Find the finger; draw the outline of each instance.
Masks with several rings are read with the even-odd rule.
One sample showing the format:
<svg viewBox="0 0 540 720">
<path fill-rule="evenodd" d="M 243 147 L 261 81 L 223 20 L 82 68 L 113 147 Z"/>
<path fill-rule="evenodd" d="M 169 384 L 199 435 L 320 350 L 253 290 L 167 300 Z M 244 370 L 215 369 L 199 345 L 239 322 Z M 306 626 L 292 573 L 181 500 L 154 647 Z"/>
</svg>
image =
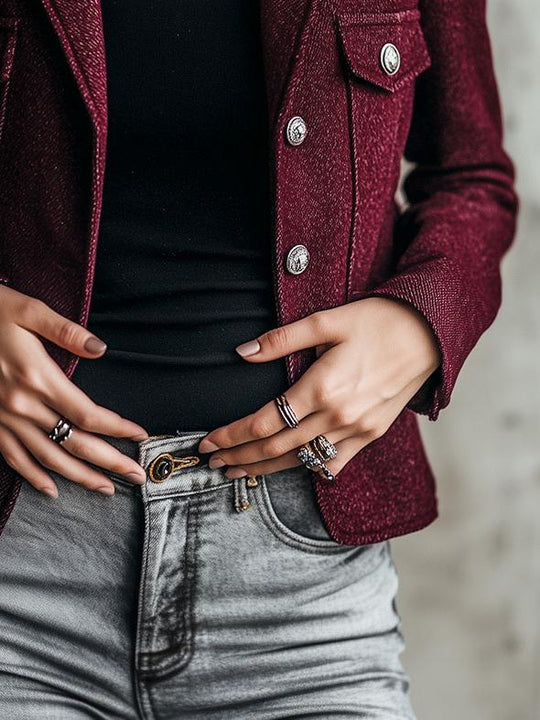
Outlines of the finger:
<svg viewBox="0 0 540 720">
<path fill-rule="evenodd" d="M 282 430 L 267 438 L 239 445 L 229 449 L 221 449 L 211 455 L 208 461 L 211 468 L 221 467 L 226 465 L 243 467 L 248 464 L 279 457 L 295 449 L 322 434 L 331 442 L 336 443 L 354 434 L 354 429 L 350 427 L 335 428 L 330 424 L 331 420 L 326 413 L 316 412 L 306 417 L 297 428 L 289 428 Z"/>
<path fill-rule="evenodd" d="M 25 447 L 18 439 L 14 433 L 5 426 L 0 425 L 0 451 L 6 463 L 29 482 L 36 489 L 51 497 L 58 498 L 58 489 L 54 481 L 32 457 Z"/>
<path fill-rule="evenodd" d="M 115 491 L 115 486 L 107 475 L 96 470 L 77 459 L 65 450 L 62 446 L 48 438 L 38 427 L 28 421 L 14 418 L 11 429 L 35 459 L 43 466 L 90 490 L 96 490 L 104 494 L 113 495 Z"/>
<path fill-rule="evenodd" d="M 324 462 L 328 469 L 336 478 L 339 483 L 339 473 L 347 464 L 351 459 L 371 443 L 374 439 L 370 433 L 366 433 L 349 438 L 336 445 L 338 452 L 336 458 Z M 322 478 L 324 482 L 324 476 Z"/>
<path fill-rule="evenodd" d="M 228 468 L 225 474 L 228 478 L 242 477 L 246 475 L 265 475 L 302 464 L 296 455 L 298 448 L 293 451 L 285 454 L 277 458 L 245 465 L 241 467 Z M 358 436 L 335 443 L 338 453 L 336 458 L 325 462 L 326 466 L 335 477 L 350 459 L 372 441 L 371 437 Z"/>
<path fill-rule="evenodd" d="M 336 333 L 337 329 L 326 311 L 319 311 L 294 322 L 272 329 L 252 340 L 241 344 L 235 348 L 239 355 L 250 362 L 265 362 L 282 357 L 295 351 L 310 348 L 320 344 L 336 342 Z"/>
<path fill-rule="evenodd" d="M 90 398 L 66 376 L 59 366 L 53 362 L 47 367 L 45 387 L 41 390 L 40 395 L 43 401 L 53 410 L 82 429 L 90 432 L 117 437 L 127 437 L 138 441 L 148 439 L 148 434 L 144 428 L 137 423 L 124 418 L 117 413 L 96 403 Z"/>
<path fill-rule="evenodd" d="M 135 484 L 142 485 L 146 483 L 146 471 L 133 459 L 120 451 L 108 442 L 97 437 L 97 436 L 74 427 L 70 437 L 62 443 L 62 447 L 72 455 L 108 472 L 123 476 Z"/>
<path fill-rule="evenodd" d="M 288 427 L 280 414 L 274 401 L 272 400 L 253 413 L 207 434 L 199 444 L 199 452 L 213 452 L 219 449 L 240 446 L 259 439 L 270 437 Z M 301 410 L 297 405 L 294 409 L 299 421 L 306 417 L 306 409 L 301 406 Z M 286 392 L 288 398 L 290 390 Z"/>
<path fill-rule="evenodd" d="M 340 441 L 333 441 L 337 436 L 335 431 L 324 433 L 327 438 L 335 444 L 338 451 L 337 457 L 324 463 L 333 475 L 337 475 L 340 471 L 354 456 L 368 445 L 382 436 L 397 417 L 410 396 L 411 391 L 409 386 L 389 403 L 386 403 L 384 415 L 378 422 L 378 426 L 369 428 L 362 432 L 356 430 L 354 435 Z M 245 463 L 240 466 L 231 466 L 225 471 L 225 475 L 230 478 L 239 477 L 246 475 L 266 474 L 301 464 L 296 455 L 299 448 L 294 449 L 277 458 L 249 463 Z"/>
<path fill-rule="evenodd" d="M 199 445 L 200 452 L 213 452 L 221 448 L 228 448 L 245 443 L 269 437 L 287 427 L 273 399 L 264 405 L 254 413 L 212 431 L 203 438 Z M 329 387 L 330 383 L 327 378 L 333 375 L 331 366 L 334 361 L 334 354 L 329 352 L 311 365 L 307 369 L 293 385 L 286 390 L 285 395 L 299 422 L 316 411 L 323 409 L 325 404 L 336 391 Z M 339 380 L 334 385 L 338 386 Z"/>
<path fill-rule="evenodd" d="M 142 484 L 146 481 L 146 472 L 136 461 L 123 453 L 107 441 L 77 427 L 73 427 L 72 434 L 62 443 L 61 447 L 72 455 L 87 461 L 103 469 L 126 477 L 135 483 Z M 32 421 L 47 434 L 53 429 L 58 420 L 58 414 L 46 405 L 36 401 L 33 405 Z M 10 428 L 10 416 L 4 412 L 1 417 L 3 423 Z"/>
<path fill-rule="evenodd" d="M 92 359 L 103 354 L 107 347 L 106 343 L 91 333 L 84 327 L 68 319 L 55 311 L 44 302 L 36 298 L 31 298 L 27 296 L 22 296 L 21 305 L 17 314 L 17 321 L 20 326 L 32 331 L 60 346 L 80 356 Z"/>
</svg>

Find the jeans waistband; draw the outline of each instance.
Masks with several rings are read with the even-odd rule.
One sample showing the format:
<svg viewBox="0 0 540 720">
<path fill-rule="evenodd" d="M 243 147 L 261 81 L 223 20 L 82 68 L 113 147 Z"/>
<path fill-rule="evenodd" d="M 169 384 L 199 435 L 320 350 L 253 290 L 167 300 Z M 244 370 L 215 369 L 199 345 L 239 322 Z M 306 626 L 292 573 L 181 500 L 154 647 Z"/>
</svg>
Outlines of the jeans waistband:
<svg viewBox="0 0 540 720">
<path fill-rule="evenodd" d="M 147 481 L 140 489 L 143 502 L 149 502 L 155 499 L 200 493 L 232 485 L 232 500 L 234 509 L 239 513 L 250 507 L 249 489 L 258 486 L 261 478 L 249 475 L 232 480 L 226 477 L 224 468 L 211 469 L 207 464 L 211 453 L 199 453 L 197 448 L 201 439 L 208 433 L 204 430 L 178 432 L 174 434 L 149 436 L 145 441 L 138 441 L 104 435 L 100 436 L 125 454 L 138 461 L 147 472 Z M 287 524 L 301 534 L 317 539 L 330 539 L 321 517 L 311 475 L 302 465 L 264 476 L 264 483 L 275 512 Z M 132 485 L 134 490 L 140 486 Z"/>
<path fill-rule="evenodd" d="M 232 485 L 234 481 L 226 477 L 223 468 L 212 469 L 207 465 L 211 453 L 202 453 L 197 450 L 201 439 L 210 431 L 198 430 L 178 432 L 174 434 L 149 436 L 146 440 L 136 441 L 126 438 L 118 438 L 110 436 L 102 437 L 122 452 L 136 460 L 145 470 L 147 474 L 145 493 L 147 497 L 198 492 L 225 485 Z"/>
</svg>

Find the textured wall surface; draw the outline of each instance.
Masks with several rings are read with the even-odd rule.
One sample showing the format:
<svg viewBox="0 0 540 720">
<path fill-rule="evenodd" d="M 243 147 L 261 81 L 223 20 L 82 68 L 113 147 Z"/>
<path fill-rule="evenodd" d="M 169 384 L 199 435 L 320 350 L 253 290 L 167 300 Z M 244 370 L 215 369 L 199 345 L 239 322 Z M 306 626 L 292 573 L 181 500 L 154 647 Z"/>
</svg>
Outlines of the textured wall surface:
<svg viewBox="0 0 540 720">
<path fill-rule="evenodd" d="M 519 232 L 514 246 L 503 265 L 504 287 L 503 306 L 495 322 L 478 343 L 462 371 L 450 405 L 435 423 L 422 419 L 422 431 L 437 478 L 441 517 L 429 528 L 393 542 L 394 556 L 401 578 L 398 605 L 408 646 L 402 658 L 412 680 L 412 698 L 420 720 L 540 720 L 540 223 L 540 3 L 536 0 L 488 0 L 488 18 L 506 122 L 506 146 L 517 165 L 519 194 L 522 202 Z"/>
</svg>

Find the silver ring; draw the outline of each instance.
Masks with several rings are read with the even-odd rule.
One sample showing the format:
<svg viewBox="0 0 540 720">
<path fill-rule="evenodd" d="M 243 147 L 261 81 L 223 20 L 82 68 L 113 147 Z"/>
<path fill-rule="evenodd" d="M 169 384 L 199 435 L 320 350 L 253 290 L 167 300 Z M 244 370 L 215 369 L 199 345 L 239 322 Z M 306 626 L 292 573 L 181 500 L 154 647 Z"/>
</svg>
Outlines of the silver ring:
<svg viewBox="0 0 540 720">
<path fill-rule="evenodd" d="M 67 419 L 60 417 L 54 428 L 48 433 L 48 437 L 56 443 L 61 444 L 71 436 L 73 429 L 71 425 Z"/>
<path fill-rule="evenodd" d="M 299 421 L 294 411 L 286 398 L 285 394 L 281 394 L 274 399 L 274 401 L 281 415 L 287 426 L 291 428 L 295 428 L 299 426 Z"/>
<path fill-rule="evenodd" d="M 307 469 L 321 473 L 328 481 L 335 481 L 335 476 L 330 471 L 320 457 L 312 450 L 308 444 L 301 446 L 297 454 L 298 459 L 304 464 Z"/>
<path fill-rule="evenodd" d="M 337 455 L 337 449 L 335 445 L 327 439 L 324 435 L 320 434 L 310 441 L 309 444 L 311 447 L 319 456 L 324 461 L 334 459 Z"/>
</svg>

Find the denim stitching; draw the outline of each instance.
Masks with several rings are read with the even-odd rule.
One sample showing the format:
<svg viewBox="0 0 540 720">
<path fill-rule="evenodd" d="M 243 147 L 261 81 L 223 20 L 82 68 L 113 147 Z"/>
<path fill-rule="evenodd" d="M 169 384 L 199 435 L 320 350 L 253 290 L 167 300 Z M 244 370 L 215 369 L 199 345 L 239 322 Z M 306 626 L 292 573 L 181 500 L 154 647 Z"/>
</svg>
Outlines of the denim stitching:
<svg viewBox="0 0 540 720">
<path fill-rule="evenodd" d="M 285 525 L 278 527 L 274 518 L 275 513 L 273 510 L 266 485 L 266 477 L 262 475 L 260 485 L 260 492 L 254 491 L 257 507 L 259 511 L 259 515 L 262 519 L 265 525 L 277 539 L 289 546 L 304 552 L 317 555 L 332 554 L 344 554 L 348 551 L 357 549 L 360 546 L 334 545 L 330 544 L 326 545 L 324 541 L 304 537 L 288 530 Z"/>
<path fill-rule="evenodd" d="M 172 630 L 181 629 L 178 641 L 163 653 L 168 653 L 178 648 L 178 653 L 173 656 L 172 661 L 170 657 L 157 662 L 153 667 L 150 662 L 140 675 L 147 680 L 164 679 L 181 671 L 187 666 L 193 654 L 194 616 L 194 592 L 195 588 L 198 552 L 200 544 L 199 534 L 201 505 L 196 499 L 195 502 L 188 501 L 188 514 L 186 522 L 186 541 L 182 566 L 183 586 L 183 591 L 178 601 L 180 609 L 178 626 Z M 148 658 L 155 654 L 147 650 L 139 655 Z"/>
</svg>

